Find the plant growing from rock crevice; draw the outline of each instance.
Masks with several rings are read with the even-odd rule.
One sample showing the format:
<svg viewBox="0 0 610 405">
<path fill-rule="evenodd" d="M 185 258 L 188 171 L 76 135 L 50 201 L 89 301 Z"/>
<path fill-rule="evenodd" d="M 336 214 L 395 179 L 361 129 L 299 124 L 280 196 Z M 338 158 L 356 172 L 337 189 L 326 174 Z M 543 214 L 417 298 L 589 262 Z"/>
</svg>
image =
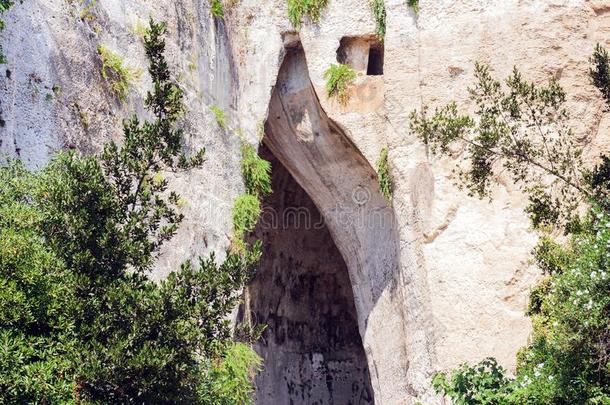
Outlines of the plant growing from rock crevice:
<svg viewBox="0 0 610 405">
<path fill-rule="evenodd" d="M 221 0 L 211 0 L 211 14 L 215 17 L 220 18 L 224 18 L 224 8 L 223 4 Z"/>
<path fill-rule="evenodd" d="M 111 50 L 104 45 L 100 44 L 97 49 L 102 65 L 100 71 L 101 75 L 108 83 L 113 92 L 116 94 L 120 101 L 124 101 L 128 94 L 130 85 L 141 76 L 141 72 L 132 69 L 126 66 L 122 57 L 117 53 Z"/>
<path fill-rule="evenodd" d="M 315 23 L 319 22 L 322 13 L 328 4 L 328 0 L 288 0 L 287 2 L 289 19 L 293 26 L 298 30 L 300 27 L 304 18 L 308 18 L 311 22 Z"/>
<path fill-rule="evenodd" d="M 227 121 L 225 112 L 219 107 L 215 105 L 210 105 L 209 108 L 211 110 L 214 115 L 215 120 L 217 124 L 221 129 L 225 129 L 226 127 Z"/>
<path fill-rule="evenodd" d="M 388 152 L 387 148 L 383 148 L 381 152 L 380 157 L 377 163 L 378 181 L 381 193 L 384 195 L 387 200 L 391 202 L 392 198 L 392 180 L 391 175 L 389 170 L 388 157 Z"/>
<path fill-rule="evenodd" d="M 369 4 L 375 20 L 376 26 L 376 32 L 380 41 L 383 41 L 386 31 L 386 12 L 384 0 L 370 0 Z"/>
<path fill-rule="evenodd" d="M 242 154 L 241 165 L 242 174 L 246 189 L 246 193 L 241 196 L 237 199 L 233 208 L 233 222 L 236 241 L 240 249 L 245 245 L 243 239 L 245 235 L 253 230 L 259 218 L 261 210 L 261 198 L 272 193 L 271 182 L 271 164 L 260 157 L 252 145 L 244 141 L 241 150 Z"/>
<path fill-rule="evenodd" d="M 358 74 L 349 66 L 345 64 L 332 65 L 324 72 L 324 77 L 327 81 L 326 86 L 327 94 L 329 98 L 335 97 L 343 106 L 349 102 L 349 87 L 353 82 Z"/>
</svg>

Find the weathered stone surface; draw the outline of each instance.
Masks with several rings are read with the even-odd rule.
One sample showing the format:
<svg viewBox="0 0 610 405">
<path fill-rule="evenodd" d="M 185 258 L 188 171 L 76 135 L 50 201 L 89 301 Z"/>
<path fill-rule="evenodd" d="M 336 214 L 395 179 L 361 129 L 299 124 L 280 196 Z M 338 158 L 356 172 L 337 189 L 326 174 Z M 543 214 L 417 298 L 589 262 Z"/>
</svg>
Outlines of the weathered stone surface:
<svg viewBox="0 0 610 405">
<path fill-rule="evenodd" d="M 230 208 L 244 188 L 239 173 L 239 137 L 256 144 L 263 138 L 265 121 L 273 123 L 275 83 L 308 88 L 302 116 L 293 120 L 294 128 L 281 128 L 270 148 L 311 198 L 327 222 L 330 234 L 344 260 L 350 277 L 358 325 L 377 403 L 400 404 L 419 400 L 427 404 L 440 403 L 428 384 L 433 371 L 494 355 L 513 368 L 517 349 L 527 342 L 530 326 L 523 312 L 530 287 L 538 275 L 528 256 L 536 240 L 522 211 L 524 200 L 514 185 L 502 178 L 491 203 L 470 198 L 454 186 L 453 162 L 436 160 L 408 130 L 407 113 L 427 105 L 434 107 L 452 99 L 465 102 L 475 60 L 489 63 L 500 78 L 517 65 L 528 79 L 540 82 L 553 74 L 567 90 L 576 136 L 587 148 L 588 159 L 609 148 L 610 119 L 587 77 L 587 60 L 596 42 L 610 45 L 610 9 L 604 0 L 421 0 L 418 16 L 401 0 L 386 0 L 387 22 L 382 75 L 365 75 L 366 46 L 358 58 L 359 72 L 347 107 L 326 98 L 323 72 L 336 60 L 341 38 L 371 38 L 376 26 L 366 1 L 331 0 L 318 25 L 305 23 L 297 35 L 289 24 L 284 0 L 228 0 L 225 21 L 211 18 L 207 0 L 100 0 L 88 10 L 80 1 L 30 0 L 9 10 L 1 40 L 9 62 L 0 73 L 0 152 L 20 156 L 31 167 L 40 167 L 57 149 L 74 147 L 89 153 L 99 150 L 104 140 L 121 138 L 121 120 L 133 111 L 143 113 L 142 97 L 150 81 L 145 73 L 135 84 L 125 104 L 118 102 L 100 76 L 96 46 L 101 43 L 122 54 L 127 65 L 145 70 L 146 62 L 137 27 L 145 24 L 149 15 L 169 23 L 168 58 L 187 94 L 187 150 L 207 146 L 207 161 L 202 169 L 174 176 L 174 186 L 190 202 L 184 209 L 187 220 L 160 259 L 154 276 L 161 278 L 183 260 L 213 250 L 220 252 L 229 246 L 231 235 Z M 367 233 L 346 228 L 331 208 L 334 203 L 354 204 L 362 191 L 394 218 L 391 234 L 379 229 Z M 383 147 L 388 147 L 395 190 L 391 206 L 379 199 L 372 168 Z M 299 43 L 303 49 L 302 73 L 279 80 L 281 65 Z M 208 106 L 218 105 L 229 115 L 229 130 L 218 129 Z M 358 163 L 353 167 L 344 165 L 345 159 Z"/>
</svg>

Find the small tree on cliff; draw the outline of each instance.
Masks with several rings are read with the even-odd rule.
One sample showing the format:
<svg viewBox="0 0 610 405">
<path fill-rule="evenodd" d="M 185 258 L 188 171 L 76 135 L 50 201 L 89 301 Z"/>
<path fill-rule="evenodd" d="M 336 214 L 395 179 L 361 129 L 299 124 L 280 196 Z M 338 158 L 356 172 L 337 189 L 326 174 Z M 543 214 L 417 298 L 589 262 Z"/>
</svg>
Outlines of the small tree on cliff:
<svg viewBox="0 0 610 405">
<path fill-rule="evenodd" d="M 516 378 L 508 378 L 494 359 L 487 359 L 474 366 L 464 365 L 450 373 L 438 373 L 432 382 L 438 392 L 450 397 L 458 404 L 610 404 L 610 240 L 610 158 L 600 155 L 600 164 L 592 170 L 583 169 L 580 149 L 572 139 L 565 93 L 553 78 L 545 87 L 528 83 L 516 69 L 503 84 L 492 77 L 488 67 L 477 64 L 475 70 L 476 84 L 468 91 L 477 108 L 474 115 L 459 114 L 456 103 L 452 103 L 438 110 L 431 116 L 415 112 L 411 116 L 411 128 L 430 148 L 432 152 L 456 157 L 465 156 L 466 164 L 458 168 L 462 187 L 466 187 L 471 195 L 489 197 L 492 184 L 504 173 L 522 188 L 529 200 L 528 213 L 534 226 L 541 230 L 560 229 L 570 236 L 569 243 L 559 244 L 545 234 L 533 254 L 545 276 L 532 291 L 528 313 L 532 318 L 534 328 L 530 344 L 520 351 Z M 610 70 L 608 53 L 598 45 L 592 58 L 591 79 L 609 104 Z M 582 206 L 589 208 L 585 215 L 577 215 Z"/>
<path fill-rule="evenodd" d="M 83 156 L 75 152 L 60 153 L 38 174 L 28 173 L 18 161 L 0 169 L 0 403 L 189 403 L 226 404 L 247 402 L 251 393 L 251 374 L 261 362 L 249 346 L 234 342 L 227 318 L 237 301 L 240 290 L 250 277 L 260 252 L 256 249 L 239 254 L 230 253 L 220 266 L 213 258 L 199 260 L 198 264 L 186 263 L 158 285 L 146 276 L 163 243 L 171 238 L 183 218 L 178 206 L 179 196 L 169 190 L 161 171 L 187 169 L 202 164 L 203 150 L 187 157 L 180 151 L 184 135 L 175 125 L 183 110 L 182 90 L 173 82 L 163 54 L 165 25 L 151 22 L 145 43 L 154 88 L 146 97 L 146 105 L 155 117 L 153 121 L 140 122 L 136 116 L 125 122 L 123 146 L 110 142 L 100 156 Z"/>
</svg>

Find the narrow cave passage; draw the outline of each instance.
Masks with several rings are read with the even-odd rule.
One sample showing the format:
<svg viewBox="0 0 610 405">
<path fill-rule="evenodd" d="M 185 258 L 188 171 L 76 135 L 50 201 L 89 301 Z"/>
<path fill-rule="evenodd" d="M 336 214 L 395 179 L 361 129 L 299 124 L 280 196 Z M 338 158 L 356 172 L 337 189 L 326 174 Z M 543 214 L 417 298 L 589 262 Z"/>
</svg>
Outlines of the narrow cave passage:
<svg viewBox="0 0 610 405">
<path fill-rule="evenodd" d="M 261 146 L 260 156 L 272 162 L 272 174 L 273 194 L 263 201 L 263 214 L 253 236 L 263 241 L 263 254 L 257 275 L 248 288 L 248 308 L 253 321 L 268 325 L 262 338 L 254 347 L 264 360 L 264 369 L 256 378 L 257 404 L 370 404 L 374 402 L 367 362 L 360 335 L 351 284 L 346 264 L 312 200 L 283 166 L 265 146 Z"/>
</svg>

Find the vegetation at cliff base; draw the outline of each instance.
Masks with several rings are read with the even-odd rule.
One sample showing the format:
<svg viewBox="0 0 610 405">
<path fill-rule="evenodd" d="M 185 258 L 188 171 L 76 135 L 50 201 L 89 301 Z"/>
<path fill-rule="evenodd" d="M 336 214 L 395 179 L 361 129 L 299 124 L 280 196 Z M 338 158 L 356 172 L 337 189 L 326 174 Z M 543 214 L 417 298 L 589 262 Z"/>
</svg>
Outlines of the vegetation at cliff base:
<svg viewBox="0 0 610 405">
<path fill-rule="evenodd" d="M 492 185 L 499 181 L 501 175 L 511 178 L 529 198 L 527 212 L 534 226 L 542 235 L 533 255 L 544 276 L 531 292 L 528 313 L 532 318 L 533 330 L 529 344 L 518 353 L 516 375 L 510 378 L 492 357 L 473 366 L 465 364 L 452 371 L 437 374 L 432 381 L 436 391 L 449 397 L 457 404 L 610 404 L 610 202 L 610 157 L 603 155 L 598 157 L 598 165 L 586 170 L 581 158 L 581 148 L 574 142 L 566 103 L 566 94 L 553 78 L 544 87 L 527 82 L 516 69 L 503 83 L 493 78 L 487 66 L 477 65 L 475 72 L 477 82 L 468 90 L 477 109 L 473 115 L 460 114 L 455 102 L 443 107 L 430 116 L 423 112 L 411 114 L 411 128 L 429 146 L 432 153 L 462 158 L 467 162 L 459 166 L 460 182 L 472 195 L 489 198 Z M 591 60 L 590 78 L 609 104 L 610 67 L 608 53 L 598 45 Z M 556 232 L 563 232 L 567 239 L 555 240 Z"/>
<path fill-rule="evenodd" d="M 336 97 L 339 102 L 344 105 L 348 103 L 349 99 L 349 86 L 355 79 L 357 75 L 355 71 L 349 66 L 345 64 L 333 64 L 324 72 L 324 77 L 327 81 L 326 86 L 327 94 L 329 98 Z"/>
<path fill-rule="evenodd" d="M 153 121 L 140 121 L 135 115 L 125 122 L 123 144 L 108 143 L 100 155 L 85 156 L 73 151 L 60 153 L 40 172 L 28 172 L 18 160 L 0 167 L 0 365 L 0 403 L 170 403 L 231 404 L 248 402 L 252 391 L 252 376 L 260 367 L 261 361 L 248 344 L 236 342 L 229 318 L 244 285 L 251 278 L 260 255 L 259 244 L 238 253 L 228 252 L 225 259 L 219 262 L 213 256 L 183 263 L 158 284 L 148 277 L 163 244 L 175 234 L 183 217 L 179 196 L 170 190 L 171 184 L 163 177 L 162 172 L 186 170 L 203 164 L 203 149 L 187 155 L 182 151 L 183 133 L 176 125 L 183 111 L 182 92 L 172 79 L 163 55 L 165 25 L 152 22 L 145 41 L 153 87 L 145 101 Z"/>
</svg>

